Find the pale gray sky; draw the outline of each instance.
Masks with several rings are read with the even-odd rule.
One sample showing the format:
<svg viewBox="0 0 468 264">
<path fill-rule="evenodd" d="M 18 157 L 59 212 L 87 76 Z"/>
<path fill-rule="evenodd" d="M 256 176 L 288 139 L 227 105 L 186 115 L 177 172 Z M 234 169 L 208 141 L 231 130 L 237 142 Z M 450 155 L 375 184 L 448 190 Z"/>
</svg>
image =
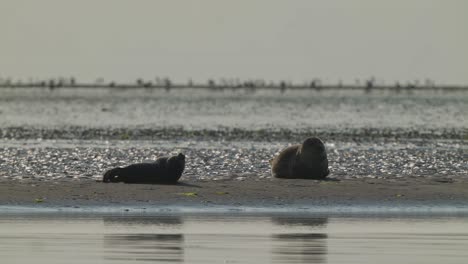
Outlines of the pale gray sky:
<svg viewBox="0 0 468 264">
<path fill-rule="evenodd" d="M 351 84 L 357 78 L 367 78 L 372 75 L 389 82 L 431 78 L 439 83 L 468 84 L 468 0 L 394 0 L 390 1 L 366 0 L 319 1 L 307 0 L 194 0 L 190 1 L 120 0 L 0 0 L 0 75 L 26 79 L 30 77 L 43 78 L 74 75 L 79 79 L 93 81 L 98 77 L 120 81 L 133 81 L 139 77 L 168 76 L 175 80 L 185 81 L 190 77 L 200 81 L 219 77 L 261 78 L 272 80 L 288 79 L 301 82 L 317 76 L 334 83 L 340 79 Z"/>
</svg>

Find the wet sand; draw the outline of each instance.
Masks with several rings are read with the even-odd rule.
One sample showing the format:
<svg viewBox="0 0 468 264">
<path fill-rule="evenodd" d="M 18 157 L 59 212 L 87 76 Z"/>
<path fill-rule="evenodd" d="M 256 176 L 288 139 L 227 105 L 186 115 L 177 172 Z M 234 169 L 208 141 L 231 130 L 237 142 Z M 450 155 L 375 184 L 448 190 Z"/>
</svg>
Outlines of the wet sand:
<svg viewBox="0 0 468 264">
<path fill-rule="evenodd" d="M 210 208 L 211 207 L 231 207 L 241 209 L 245 207 L 309 209 L 320 208 L 364 206 L 390 206 L 394 207 L 417 206 L 435 207 L 440 206 L 448 206 L 462 210 L 468 210 L 468 180 L 464 179 L 453 180 L 449 179 L 401 179 L 395 180 L 381 179 L 337 180 L 319 181 L 309 180 L 265 179 L 248 179 L 241 181 L 183 181 L 177 185 L 106 183 L 91 180 L 73 181 L 20 181 L 4 180 L 0 181 L 0 200 L 2 206 L 22 206 L 45 207 L 79 208 L 89 206 L 137 206 L 141 208 L 159 207 L 170 208 L 181 206 Z"/>
</svg>

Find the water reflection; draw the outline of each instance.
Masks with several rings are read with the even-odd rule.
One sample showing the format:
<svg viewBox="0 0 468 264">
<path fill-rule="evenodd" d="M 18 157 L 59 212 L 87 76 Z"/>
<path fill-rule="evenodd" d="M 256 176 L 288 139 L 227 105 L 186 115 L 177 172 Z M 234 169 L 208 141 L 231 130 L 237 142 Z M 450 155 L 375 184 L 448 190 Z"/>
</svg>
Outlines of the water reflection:
<svg viewBox="0 0 468 264">
<path fill-rule="evenodd" d="M 371 217 L 333 218 L 316 218 L 312 215 L 269 216 L 265 215 L 255 216 L 220 214 L 212 215 L 156 216 L 141 215 L 136 217 L 123 215 L 110 217 L 65 215 L 33 216 L 5 216 L 0 214 L 0 249 L 1 263 L 31 263 L 40 264 L 63 263 L 71 264 L 92 263 L 112 264 L 145 263 L 300 263 L 378 263 L 383 264 L 406 263 L 465 263 L 468 258 L 468 221 L 466 217 L 457 217 L 375 218 Z"/>
<path fill-rule="evenodd" d="M 271 217 L 271 221 L 275 224 L 281 226 L 301 226 L 314 228 L 320 229 L 325 228 L 328 222 L 328 218 L 318 218 L 304 217 L 300 217 L 294 216 L 296 217 L 282 216 L 273 216 L 275 217 Z"/>
<path fill-rule="evenodd" d="M 181 234 L 135 234 L 131 235 L 105 235 L 104 240 L 104 257 L 106 260 L 139 261 L 166 262 L 176 262 L 180 263 L 184 262 L 184 236 Z"/>
<path fill-rule="evenodd" d="M 159 262 L 167 262 L 184 263 L 184 234 L 161 234 L 141 233 L 127 234 L 104 234 L 104 259 L 115 261 L 136 261 Z M 114 228 L 118 227 L 125 228 L 130 228 L 133 226 L 143 226 L 151 232 L 152 226 L 170 230 L 175 227 L 179 227 L 183 222 L 180 216 L 156 216 L 152 217 L 103 217 L 104 225 Z"/>
<path fill-rule="evenodd" d="M 270 220 L 277 225 L 290 227 L 297 226 L 306 228 L 314 231 L 315 232 L 272 234 L 272 245 L 273 243 L 272 256 L 273 262 L 278 263 L 326 263 L 327 247 L 327 234 L 318 232 L 320 229 L 324 229 L 328 222 L 328 218 L 304 218 L 274 217 Z"/>
<path fill-rule="evenodd" d="M 103 217 L 104 225 L 109 226 L 119 225 L 126 226 L 139 226 L 146 225 L 150 226 L 152 225 L 162 227 L 168 227 L 166 228 L 172 227 L 172 228 L 181 226 L 184 222 L 180 216 L 173 216 L 163 215 L 161 216 L 149 216 L 145 217 L 141 216 L 107 216 Z"/>
</svg>

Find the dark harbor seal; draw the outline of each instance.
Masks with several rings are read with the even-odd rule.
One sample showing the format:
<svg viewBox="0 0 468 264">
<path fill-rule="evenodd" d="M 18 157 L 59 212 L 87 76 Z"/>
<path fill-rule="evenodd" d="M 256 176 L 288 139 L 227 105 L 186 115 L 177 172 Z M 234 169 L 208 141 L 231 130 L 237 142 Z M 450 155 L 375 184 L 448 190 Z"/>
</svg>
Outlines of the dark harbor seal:
<svg viewBox="0 0 468 264">
<path fill-rule="evenodd" d="M 325 179 L 329 173 L 327 156 L 324 144 L 319 138 L 311 137 L 305 140 L 302 144 L 290 146 L 284 149 L 274 158 L 270 162 L 272 166 L 272 175 L 277 178 L 288 178 L 317 179 Z"/>
<path fill-rule="evenodd" d="M 176 156 L 158 158 L 155 162 L 141 163 L 133 164 L 126 167 L 119 167 L 106 171 L 103 176 L 103 182 L 107 183 L 112 182 L 137 183 L 170 183 L 175 184 L 181 178 L 185 165 L 185 158 L 184 154 L 180 153 Z"/>
</svg>

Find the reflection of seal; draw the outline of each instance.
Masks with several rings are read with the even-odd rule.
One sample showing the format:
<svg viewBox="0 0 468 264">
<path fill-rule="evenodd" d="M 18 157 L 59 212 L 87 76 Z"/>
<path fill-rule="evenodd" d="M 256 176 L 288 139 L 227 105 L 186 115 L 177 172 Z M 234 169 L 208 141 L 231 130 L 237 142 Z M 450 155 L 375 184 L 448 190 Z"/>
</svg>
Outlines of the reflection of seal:
<svg viewBox="0 0 468 264">
<path fill-rule="evenodd" d="M 272 176 L 279 178 L 293 178 L 316 179 L 324 179 L 329 173 L 327 156 L 325 147 L 321 140 L 315 137 L 311 137 L 306 139 L 302 144 L 288 147 L 280 152 L 280 154 L 270 161 L 272 168 Z"/>
<path fill-rule="evenodd" d="M 154 163 L 140 163 L 134 164 L 121 168 L 120 167 L 109 170 L 103 175 L 103 182 L 114 182 L 137 183 L 176 183 L 181 176 L 185 166 L 185 156 L 180 153 L 176 156 L 158 158 Z"/>
</svg>

